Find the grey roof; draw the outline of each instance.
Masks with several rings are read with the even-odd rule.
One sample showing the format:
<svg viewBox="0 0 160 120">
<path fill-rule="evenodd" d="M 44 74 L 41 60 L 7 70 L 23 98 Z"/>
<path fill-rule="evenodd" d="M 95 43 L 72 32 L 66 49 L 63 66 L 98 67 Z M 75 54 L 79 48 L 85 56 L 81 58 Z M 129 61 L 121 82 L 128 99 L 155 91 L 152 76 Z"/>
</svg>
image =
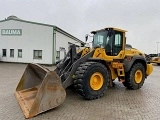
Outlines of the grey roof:
<svg viewBox="0 0 160 120">
<path fill-rule="evenodd" d="M 3 22 L 12 20 L 17 21 L 28 23 L 41 25 L 46 26 L 53 27 L 53 29 L 59 32 L 60 32 L 65 35 L 81 43 L 81 44 L 85 44 L 85 43 L 77 38 L 70 34 L 58 27 L 54 25 L 47 24 L 35 22 L 23 20 L 17 17 L 12 15 L 13 16 L 10 16 L 6 18 L 5 19 L 0 21 L 0 23 Z"/>
</svg>

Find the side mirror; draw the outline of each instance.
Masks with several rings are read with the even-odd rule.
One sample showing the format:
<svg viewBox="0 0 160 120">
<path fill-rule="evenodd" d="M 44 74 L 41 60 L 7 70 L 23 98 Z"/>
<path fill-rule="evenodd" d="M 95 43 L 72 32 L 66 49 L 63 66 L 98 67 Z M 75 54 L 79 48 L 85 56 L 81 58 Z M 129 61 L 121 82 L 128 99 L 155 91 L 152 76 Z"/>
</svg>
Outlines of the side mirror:
<svg viewBox="0 0 160 120">
<path fill-rule="evenodd" d="M 88 38 L 88 34 L 86 34 L 85 38 L 85 42 L 87 42 Z"/>
</svg>

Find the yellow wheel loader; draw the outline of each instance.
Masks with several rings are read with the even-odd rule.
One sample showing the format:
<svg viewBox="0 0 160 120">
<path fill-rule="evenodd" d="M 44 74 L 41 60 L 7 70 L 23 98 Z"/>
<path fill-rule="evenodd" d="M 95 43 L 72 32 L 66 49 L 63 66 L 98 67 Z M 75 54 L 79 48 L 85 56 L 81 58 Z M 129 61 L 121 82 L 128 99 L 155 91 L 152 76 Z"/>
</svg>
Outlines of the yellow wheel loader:
<svg viewBox="0 0 160 120">
<path fill-rule="evenodd" d="M 102 97 L 109 86 L 112 86 L 114 80 L 117 78 L 126 88 L 134 90 L 138 89 L 142 87 L 147 76 L 151 74 L 153 70 L 152 64 L 146 62 L 145 56 L 143 53 L 134 48 L 130 45 L 126 44 L 126 39 L 125 35 L 126 31 L 116 28 L 106 28 L 91 32 L 93 36 L 92 48 L 86 47 L 77 53 L 76 46 L 71 44 L 70 49 L 66 55 L 63 60 L 59 61 L 55 70 L 51 71 L 37 64 L 28 64 L 28 65 L 16 89 L 15 95 L 20 106 L 26 118 L 30 118 L 50 109 L 54 108 L 58 106 L 64 102 L 66 95 L 65 89 L 72 85 L 76 89 L 78 93 L 86 99 L 91 100 L 96 99 Z"/>
<path fill-rule="evenodd" d="M 160 56 L 159 53 L 157 57 L 152 57 L 150 61 L 151 63 L 155 63 L 160 66 Z"/>
</svg>

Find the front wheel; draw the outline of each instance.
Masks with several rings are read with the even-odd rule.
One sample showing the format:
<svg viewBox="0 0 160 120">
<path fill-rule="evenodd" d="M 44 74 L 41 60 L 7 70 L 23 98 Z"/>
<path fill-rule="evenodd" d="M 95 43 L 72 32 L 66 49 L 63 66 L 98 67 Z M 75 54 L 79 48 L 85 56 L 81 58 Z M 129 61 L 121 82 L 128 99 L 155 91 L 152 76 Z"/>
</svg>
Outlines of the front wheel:
<svg viewBox="0 0 160 120">
<path fill-rule="evenodd" d="M 76 90 L 77 90 L 79 94 L 85 98 L 90 100 L 99 98 L 103 96 L 105 91 L 107 88 L 108 83 L 109 79 L 108 71 L 106 67 L 102 64 L 97 62 L 87 62 L 85 63 L 80 65 L 77 70 L 75 74 L 74 82 L 74 86 Z"/>
<path fill-rule="evenodd" d="M 137 64 L 134 64 L 130 70 L 128 71 L 130 72 L 125 73 L 125 82 L 123 82 L 123 85 L 129 89 L 131 89 L 135 90 L 141 88 L 143 86 L 145 79 L 145 70 L 144 66 L 140 63 L 135 63 Z"/>
</svg>

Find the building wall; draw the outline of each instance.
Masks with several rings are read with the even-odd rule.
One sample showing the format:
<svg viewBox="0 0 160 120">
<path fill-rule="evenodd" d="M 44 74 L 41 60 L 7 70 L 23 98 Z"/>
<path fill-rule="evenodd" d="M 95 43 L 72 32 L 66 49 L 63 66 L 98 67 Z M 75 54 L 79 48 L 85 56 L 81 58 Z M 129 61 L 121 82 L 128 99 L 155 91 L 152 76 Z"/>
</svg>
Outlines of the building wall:
<svg viewBox="0 0 160 120">
<path fill-rule="evenodd" d="M 59 51 L 60 53 L 60 58 L 58 59 L 63 59 L 66 51 L 67 54 L 70 43 L 77 44 L 75 45 L 81 46 L 81 43 L 76 41 L 76 40 L 73 39 L 57 31 L 55 32 L 56 34 L 56 42 L 55 40 L 56 44 L 55 42 L 56 46 L 56 51 Z M 56 61 L 58 60 L 57 58 Z"/>
<path fill-rule="evenodd" d="M 0 23 L 0 30 L 3 29 L 22 29 L 22 35 L 16 35 L 18 36 L 12 35 L 1 35 L 0 33 L 0 61 L 15 62 L 30 63 L 35 62 L 33 63 L 52 64 L 53 59 L 52 61 L 53 55 L 52 57 L 53 45 L 53 27 L 40 25 L 36 24 L 27 23 L 19 21 L 11 20 L 3 22 Z M 34 59 L 33 56 L 33 50 L 42 50 L 42 59 Z M 6 57 L 2 57 L 2 49 L 7 49 L 7 55 Z M 18 49 L 22 49 L 22 58 L 18 58 Z M 14 49 L 14 57 L 10 57 L 10 49 Z"/>
</svg>

